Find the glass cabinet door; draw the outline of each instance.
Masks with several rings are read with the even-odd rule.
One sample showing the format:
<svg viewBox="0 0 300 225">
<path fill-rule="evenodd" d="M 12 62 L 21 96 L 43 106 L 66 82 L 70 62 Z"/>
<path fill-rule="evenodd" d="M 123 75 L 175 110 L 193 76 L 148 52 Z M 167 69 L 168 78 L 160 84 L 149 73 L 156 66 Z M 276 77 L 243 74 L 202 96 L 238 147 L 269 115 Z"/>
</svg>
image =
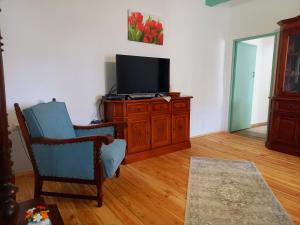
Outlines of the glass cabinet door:
<svg viewBox="0 0 300 225">
<path fill-rule="evenodd" d="M 284 86 L 284 91 L 287 92 L 291 92 L 300 93 L 300 35 L 291 35 L 290 37 L 289 35 L 288 48 L 287 57 L 287 61 L 285 73 Z"/>
</svg>

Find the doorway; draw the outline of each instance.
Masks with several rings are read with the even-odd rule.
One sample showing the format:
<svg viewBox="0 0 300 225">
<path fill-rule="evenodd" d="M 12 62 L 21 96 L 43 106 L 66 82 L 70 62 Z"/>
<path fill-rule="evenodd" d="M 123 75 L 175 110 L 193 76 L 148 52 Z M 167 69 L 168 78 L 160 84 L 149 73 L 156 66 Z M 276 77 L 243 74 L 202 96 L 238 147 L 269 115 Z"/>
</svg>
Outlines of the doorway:
<svg viewBox="0 0 300 225">
<path fill-rule="evenodd" d="M 277 40 L 277 33 L 273 33 L 260 36 L 252 37 L 236 40 L 234 41 L 233 62 L 231 92 L 230 102 L 229 125 L 229 131 L 243 135 L 261 138 L 266 138 L 267 132 L 267 127 L 269 111 L 269 97 L 272 92 L 272 88 L 274 69 L 274 64 L 276 52 L 275 48 Z"/>
</svg>

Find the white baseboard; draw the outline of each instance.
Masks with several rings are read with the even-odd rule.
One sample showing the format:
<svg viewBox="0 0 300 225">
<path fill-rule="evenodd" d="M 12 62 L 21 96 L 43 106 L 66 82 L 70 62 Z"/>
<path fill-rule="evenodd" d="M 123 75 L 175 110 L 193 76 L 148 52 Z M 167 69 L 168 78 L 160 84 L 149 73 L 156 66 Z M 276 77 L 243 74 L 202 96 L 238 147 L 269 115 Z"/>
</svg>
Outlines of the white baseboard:
<svg viewBox="0 0 300 225">
<path fill-rule="evenodd" d="M 220 131 L 211 132 L 207 133 L 198 135 L 192 136 L 189 138 L 193 139 L 205 136 L 210 135 L 224 133 L 230 133 L 227 131 L 222 130 Z"/>
</svg>

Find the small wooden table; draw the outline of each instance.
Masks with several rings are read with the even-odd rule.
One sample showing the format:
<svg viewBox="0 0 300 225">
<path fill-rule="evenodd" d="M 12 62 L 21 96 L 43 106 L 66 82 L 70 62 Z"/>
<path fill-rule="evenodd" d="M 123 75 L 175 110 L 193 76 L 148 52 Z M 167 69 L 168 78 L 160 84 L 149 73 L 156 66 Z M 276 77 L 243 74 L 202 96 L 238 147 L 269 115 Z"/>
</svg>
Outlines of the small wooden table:
<svg viewBox="0 0 300 225">
<path fill-rule="evenodd" d="M 51 221 L 52 225 L 64 225 L 64 223 L 61 216 L 59 211 L 56 205 L 54 204 L 46 204 L 43 198 L 38 198 L 40 199 L 36 199 L 23 202 L 19 203 L 19 212 L 18 219 L 19 217 L 18 225 L 27 225 L 27 221 L 24 219 L 24 215 L 27 210 L 36 206 L 40 204 L 45 205 L 46 205 L 49 210 L 49 218 Z"/>
</svg>

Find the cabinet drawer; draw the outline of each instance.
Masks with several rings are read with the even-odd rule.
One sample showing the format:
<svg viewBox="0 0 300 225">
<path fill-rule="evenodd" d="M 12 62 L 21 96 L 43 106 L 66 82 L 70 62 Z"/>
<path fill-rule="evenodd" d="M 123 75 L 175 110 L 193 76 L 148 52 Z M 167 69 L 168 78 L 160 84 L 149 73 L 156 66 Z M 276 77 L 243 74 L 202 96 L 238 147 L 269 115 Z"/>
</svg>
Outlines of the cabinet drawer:
<svg viewBox="0 0 300 225">
<path fill-rule="evenodd" d="M 279 102 L 275 102 L 275 109 L 279 111 L 297 112 L 299 113 L 300 111 L 300 102 L 296 101 L 290 101 L 286 102 L 278 101 Z"/>
<path fill-rule="evenodd" d="M 170 112 L 171 106 L 170 108 L 171 104 L 167 102 L 155 102 L 151 104 L 151 109 L 152 113 L 166 113 Z"/>
<path fill-rule="evenodd" d="M 133 104 L 128 104 L 127 107 L 127 114 L 129 115 L 143 113 L 148 113 L 149 111 L 149 104 L 145 103 L 137 103 Z"/>
<path fill-rule="evenodd" d="M 173 111 L 188 111 L 189 109 L 189 100 L 174 100 L 172 103 L 172 107 Z"/>
</svg>

